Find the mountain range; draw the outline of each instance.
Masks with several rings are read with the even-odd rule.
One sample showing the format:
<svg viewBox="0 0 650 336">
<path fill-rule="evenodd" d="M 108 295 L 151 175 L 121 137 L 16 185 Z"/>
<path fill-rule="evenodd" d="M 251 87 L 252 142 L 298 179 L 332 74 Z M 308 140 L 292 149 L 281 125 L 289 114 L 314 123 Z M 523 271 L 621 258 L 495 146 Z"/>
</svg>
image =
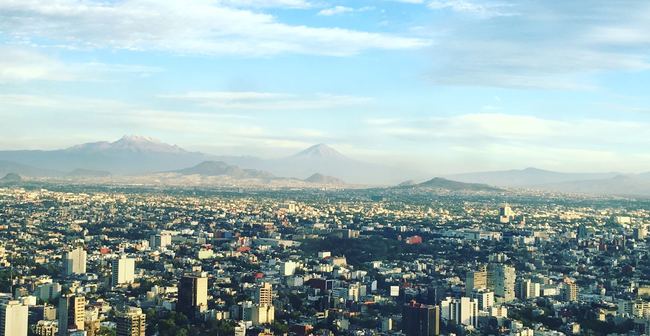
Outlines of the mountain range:
<svg viewBox="0 0 650 336">
<path fill-rule="evenodd" d="M 107 181 L 121 181 L 136 180 L 143 183 L 164 181 L 170 184 L 174 179 L 194 183 L 229 183 L 235 185 L 237 180 L 255 181 L 255 186 L 267 183 L 274 185 L 288 184 L 292 186 L 313 185 L 359 186 L 396 185 L 400 188 L 459 190 L 492 191 L 508 188 L 593 194 L 634 195 L 650 196 L 650 173 L 638 174 L 622 174 L 614 172 L 598 173 L 565 173 L 533 168 L 448 175 L 421 183 L 413 182 L 424 180 L 428 175 L 405 167 L 394 167 L 357 160 L 342 154 L 326 144 L 315 145 L 289 156 L 269 159 L 250 156 L 221 156 L 191 151 L 151 138 L 139 136 L 125 136 L 113 142 L 105 141 L 86 143 L 59 150 L 11 150 L 0 151 L 0 176 L 12 173 L 29 178 L 58 178 L 67 180 L 76 179 Z M 407 178 L 412 180 L 397 184 Z"/>
<path fill-rule="evenodd" d="M 58 150 L 30 150 L 0 151 L 0 173 L 16 172 L 24 176 L 43 176 L 48 177 L 81 175 L 87 177 L 93 175 L 138 175 L 176 171 L 182 174 L 190 174 L 194 168 L 203 174 L 221 175 L 221 170 L 231 170 L 229 174 L 245 176 L 251 174 L 258 178 L 267 178 L 272 176 L 305 179 L 317 173 L 326 176 L 331 176 L 355 184 L 372 184 L 395 183 L 406 173 L 424 177 L 421 173 L 351 159 L 325 144 L 315 145 L 288 157 L 267 159 L 248 156 L 221 156 L 189 151 L 175 145 L 167 144 L 155 139 L 139 136 L 125 136 L 114 142 L 106 141 L 87 143 Z"/>
</svg>

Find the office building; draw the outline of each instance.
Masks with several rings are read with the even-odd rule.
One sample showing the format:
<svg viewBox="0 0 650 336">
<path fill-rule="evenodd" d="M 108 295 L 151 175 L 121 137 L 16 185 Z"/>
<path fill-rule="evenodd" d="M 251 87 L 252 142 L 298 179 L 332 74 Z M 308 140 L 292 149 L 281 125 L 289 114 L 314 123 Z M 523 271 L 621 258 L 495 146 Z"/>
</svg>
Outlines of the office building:
<svg viewBox="0 0 650 336">
<path fill-rule="evenodd" d="M 264 283 L 257 289 L 256 296 L 256 303 L 260 305 L 272 305 L 273 293 L 272 285 L 269 283 Z"/>
<path fill-rule="evenodd" d="M 466 275 L 466 295 L 468 296 L 475 290 L 487 289 L 487 270 L 485 265 L 481 265 L 478 270 L 474 271 L 468 271 Z"/>
<path fill-rule="evenodd" d="M 402 318 L 402 331 L 408 336 L 431 336 L 440 334 L 440 308 L 436 306 L 422 304 L 412 301 L 403 307 Z"/>
<path fill-rule="evenodd" d="M 57 321 L 49 320 L 41 320 L 36 323 L 36 324 L 34 328 L 34 334 L 37 336 L 57 336 L 58 334 L 58 323 Z"/>
<path fill-rule="evenodd" d="M 146 316 L 140 308 L 130 307 L 125 311 L 117 314 L 117 321 L 116 336 L 145 336 L 146 328 Z"/>
<path fill-rule="evenodd" d="M 83 331 L 85 326 L 85 297 L 73 294 L 68 294 L 63 296 L 59 300 L 59 305 L 57 310 L 59 325 L 58 323 L 59 336 L 68 336 L 70 330 Z"/>
<path fill-rule="evenodd" d="M 4 300 L 0 302 L 0 336 L 28 336 L 28 307 L 15 300 Z"/>
<path fill-rule="evenodd" d="M 508 265 L 497 263 L 490 263 L 487 268 L 488 276 L 488 288 L 494 292 L 497 302 L 509 302 L 515 299 L 515 289 L 516 273 L 514 267 Z"/>
<path fill-rule="evenodd" d="M 199 275 L 186 275 L 181 278 L 178 289 L 178 299 L 176 307 L 176 310 L 183 313 L 189 317 L 195 317 L 197 312 L 201 312 L 207 310 L 207 295 L 208 279 L 206 275 L 203 273 Z"/>
<path fill-rule="evenodd" d="M 461 325 L 477 327 L 478 315 L 478 300 L 466 297 L 462 297 L 458 299 L 448 297 L 440 303 L 441 315 L 443 319 L 454 322 L 459 325 Z"/>
<path fill-rule="evenodd" d="M 116 286 L 133 283 L 135 278 L 135 259 L 129 258 L 123 256 L 118 259 L 112 260 L 112 285 Z"/>
<path fill-rule="evenodd" d="M 65 253 L 64 257 L 65 275 L 85 274 L 86 272 L 87 254 L 83 247 L 79 246 L 72 250 Z"/>
</svg>

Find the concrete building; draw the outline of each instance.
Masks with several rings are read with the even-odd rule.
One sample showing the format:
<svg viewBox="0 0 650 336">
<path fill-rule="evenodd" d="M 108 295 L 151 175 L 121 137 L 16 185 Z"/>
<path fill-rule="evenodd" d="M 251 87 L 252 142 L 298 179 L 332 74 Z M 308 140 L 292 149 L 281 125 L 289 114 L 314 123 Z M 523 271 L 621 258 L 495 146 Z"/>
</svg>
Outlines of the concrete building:
<svg viewBox="0 0 650 336">
<path fill-rule="evenodd" d="M 7 300 L 5 301 L 0 301 L 0 336 L 28 336 L 28 307 L 15 300 Z"/>
<path fill-rule="evenodd" d="M 466 275 L 466 295 L 469 296 L 476 289 L 480 290 L 481 289 L 487 289 L 487 270 L 485 265 L 481 265 L 478 270 L 474 271 L 468 271 Z"/>
<path fill-rule="evenodd" d="M 78 295 L 68 294 L 63 296 L 59 299 L 58 314 L 58 322 L 59 336 L 68 336 L 70 330 L 76 330 L 83 331 L 85 326 L 85 297 Z"/>
<path fill-rule="evenodd" d="M 87 254 L 83 247 L 79 246 L 72 250 L 65 253 L 64 257 L 65 275 L 85 274 L 86 272 Z"/>
<path fill-rule="evenodd" d="M 130 258 L 123 256 L 118 259 L 112 260 L 112 285 L 117 286 L 125 284 L 133 283 L 135 278 L 135 259 Z"/>
<path fill-rule="evenodd" d="M 408 336 L 431 336 L 440 334 L 440 307 L 436 306 L 420 304 L 413 301 L 403 306 L 402 317 L 402 331 Z"/>
<path fill-rule="evenodd" d="M 516 275 L 515 268 L 511 266 L 499 263 L 490 263 L 487 268 L 488 278 L 488 288 L 495 292 L 496 302 L 509 302 L 515 299 L 515 287 Z"/>
<path fill-rule="evenodd" d="M 478 301 L 467 297 L 463 297 L 456 299 L 449 297 L 441 302 L 440 307 L 442 319 L 455 322 L 456 324 L 468 326 L 477 327 L 478 315 Z"/>
<path fill-rule="evenodd" d="M 146 314 L 144 314 L 140 308 L 130 307 L 125 311 L 117 314 L 117 321 L 116 336 L 145 336 L 146 332 Z"/>
<path fill-rule="evenodd" d="M 186 275 L 181 278 L 178 288 L 178 300 L 176 306 L 176 310 L 183 313 L 189 317 L 194 317 L 197 312 L 201 312 L 207 310 L 207 295 L 208 279 L 206 274 L 202 273 L 198 275 Z"/>
</svg>

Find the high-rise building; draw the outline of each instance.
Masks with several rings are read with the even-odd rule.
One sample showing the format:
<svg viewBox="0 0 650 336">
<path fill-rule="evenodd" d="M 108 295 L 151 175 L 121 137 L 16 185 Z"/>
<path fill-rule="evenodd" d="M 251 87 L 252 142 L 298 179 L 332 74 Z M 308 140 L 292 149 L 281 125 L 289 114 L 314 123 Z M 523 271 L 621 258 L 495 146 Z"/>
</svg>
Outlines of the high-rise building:
<svg viewBox="0 0 650 336">
<path fill-rule="evenodd" d="M 507 203 L 504 203 L 499 209 L 499 216 L 498 218 L 499 222 L 504 224 L 508 223 L 515 217 L 514 213 L 511 208 Z"/>
<path fill-rule="evenodd" d="M 118 313 L 117 317 L 117 321 L 116 336 L 145 336 L 146 326 L 146 314 L 144 314 L 140 308 L 133 307 L 129 307 L 126 311 Z"/>
<path fill-rule="evenodd" d="M 508 265 L 497 263 L 490 263 L 487 268 L 488 276 L 488 288 L 494 292 L 498 302 L 509 302 L 515 299 L 515 287 L 516 275 L 515 268 Z"/>
<path fill-rule="evenodd" d="M 486 311 L 494 305 L 494 293 L 486 289 L 475 289 L 469 297 L 477 300 L 479 310 Z"/>
<path fill-rule="evenodd" d="M 176 307 L 176 310 L 183 313 L 189 317 L 194 317 L 197 312 L 205 311 L 207 308 L 207 295 L 208 279 L 205 273 L 198 275 L 186 275 L 181 278 L 178 289 L 178 299 Z"/>
<path fill-rule="evenodd" d="M 133 283 L 135 278 L 135 260 L 132 258 L 128 258 L 123 256 L 118 259 L 112 260 L 112 285 L 117 286 L 125 284 Z"/>
<path fill-rule="evenodd" d="M 541 293 L 541 285 L 530 280 L 527 279 L 519 283 L 517 292 L 520 299 L 525 300 L 533 298 L 539 297 Z"/>
<path fill-rule="evenodd" d="M 172 241 L 172 237 L 171 233 L 162 231 L 164 232 L 162 232 L 151 235 L 150 240 L 150 245 L 151 249 L 161 249 L 171 245 Z"/>
<path fill-rule="evenodd" d="M 456 324 L 476 327 L 478 319 L 478 301 L 467 297 L 462 297 L 458 299 L 449 297 L 441 302 L 440 307 L 442 318 L 449 321 L 454 321 Z"/>
<path fill-rule="evenodd" d="M 481 265 L 478 270 L 472 271 L 468 271 L 466 275 L 466 295 L 468 296 L 476 289 L 478 290 L 483 289 L 487 289 L 487 270 L 485 265 Z"/>
<path fill-rule="evenodd" d="M 87 258 L 86 251 L 80 246 L 72 250 L 65 253 L 64 257 L 65 273 L 66 275 L 81 274 L 86 274 L 86 268 Z"/>
<path fill-rule="evenodd" d="M 0 301 L 0 336 L 28 336 L 28 308 L 26 305 L 22 305 L 19 301 L 11 300 Z"/>
<path fill-rule="evenodd" d="M 73 294 L 67 294 L 59 298 L 58 315 L 58 319 L 59 323 L 58 327 L 59 331 L 59 336 L 67 336 L 69 330 L 78 330 L 83 331 L 85 324 L 85 297 Z"/>
<path fill-rule="evenodd" d="M 37 336 L 57 336 L 58 334 L 58 325 L 57 321 L 47 320 L 41 320 L 36 323 L 36 324 L 34 328 L 34 334 Z"/>
<path fill-rule="evenodd" d="M 273 293 L 272 285 L 269 283 L 264 283 L 257 289 L 256 296 L 256 303 L 260 305 L 272 305 Z"/>
<path fill-rule="evenodd" d="M 402 318 L 402 331 L 408 336 L 431 336 L 440 334 L 440 308 L 437 306 L 421 304 L 414 301 L 412 301 L 403 307 Z"/>
<path fill-rule="evenodd" d="M 260 325 L 269 324 L 274 322 L 274 305 L 261 305 L 257 304 L 252 307 L 252 311 L 251 320 L 253 325 Z"/>
<path fill-rule="evenodd" d="M 574 281 L 572 279 L 566 278 L 565 278 L 562 285 L 561 294 L 563 300 L 566 301 L 570 302 L 577 301 L 578 295 L 578 288 Z"/>
</svg>

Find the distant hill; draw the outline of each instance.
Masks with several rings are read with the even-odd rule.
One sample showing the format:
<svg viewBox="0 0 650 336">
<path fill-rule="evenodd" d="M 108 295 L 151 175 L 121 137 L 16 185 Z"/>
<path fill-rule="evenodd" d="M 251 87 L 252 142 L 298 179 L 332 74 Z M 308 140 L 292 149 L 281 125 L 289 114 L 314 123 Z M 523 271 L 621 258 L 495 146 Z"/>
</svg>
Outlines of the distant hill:
<svg viewBox="0 0 650 336">
<path fill-rule="evenodd" d="M 449 175 L 448 178 L 458 181 L 472 183 L 480 183 L 504 187 L 531 187 L 575 181 L 606 179 L 616 177 L 619 173 L 567 173 L 557 172 L 533 168 L 527 168 L 519 170 L 510 170 L 486 172 L 468 173 L 463 174 Z"/>
<path fill-rule="evenodd" d="M 350 183 L 384 185 L 396 183 L 405 178 L 423 178 L 425 174 L 405 168 L 397 168 L 358 160 L 344 155 L 329 145 L 323 144 L 317 144 L 287 157 L 271 159 L 264 159 L 247 156 L 227 156 L 219 157 L 219 160 L 242 167 L 256 169 L 270 172 L 277 176 L 282 176 L 303 179 L 309 177 L 315 172 L 328 176 L 334 176 Z"/>
<path fill-rule="evenodd" d="M 411 190 L 435 190 L 458 191 L 489 192 L 503 191 L 501 189 L 484 184 L 460 182 L 438 177 L 436 177 L 421 183 L 404 185 L 400 184 L 392 189 Z"/>
<path fill-rule="evenodd" d="M 53 176 L 42 172 L 53 171 L 73 171 L 78 169 L 109 172 L 113 174 L 128 175 L 179 169 L 200 163 L 210 158 L 207 154 L 187 151 L 177 146 L 164 143 L 151 138 L 138 136 L 125 136 L 114 142 L 105 141 L 88 143 L 74 146 L 66 149 L 45 151 L 41 150 L 0 151 L 0 160 L 7 161 L 36 168 L 42 171 L 34 174 L 24 174 L 31 176 Z M 53 175 L 65 176 L 64 172 Z"/>
<path fill-rule="evenodd" d="M 14 173 L 9 173 L 4 176 L 5 177 L 0 178 L 0 183 L 4 184 L 13 183 L 17 183 L 22 182 L 23 178 L 19 175 Z"/>
<path fill-rule="evenodd" d="M 344 185 L 345 183 L 344 181 L 335 177 L 324 175 L 319 173 L 315 173 L 306 179 L 304 181 L 317 184 L 323 184 L 340 185 Z"/>
<path fill-rule="evenodd" d="M 243 169 L 237 166 L 228 164 L 220 161 L 205 161 L 192 167 L 173 171 L 183 175 L 220 176 L 227 176 L 238 179 L 251 178 L 266 179 L 270 179 L 274 177 L 273 175 L 267 172 L 251 169 Z"/>
<path fill-rule="evenodd" d="M 45 169 L 38 168 L 24 164 L 4 160 L 0 160 L 0 176 L 12 173 L 18 174 L 23 176 L 40 177 L 45 177 L 58 176 L 63 174 L 56 171 Z"/>
<path fill-rule="evenodd" d="M 579 193 L 597 195 L 643 196 L 650 197 L 650 173 L 645 173 L 641 174 L 619 175 L 611 178 L 592 180 L 572 181 L 541 186 L 538 188 L 551 191 L 571 193 Z"/>
<path fill-rule="evenodd" d="M 78 168 L 66 174 L 69 177 L 107 177 L 111 175 L 111 173 L 107 171 L 95 170 L 88 169 Z"/>
</svg>

